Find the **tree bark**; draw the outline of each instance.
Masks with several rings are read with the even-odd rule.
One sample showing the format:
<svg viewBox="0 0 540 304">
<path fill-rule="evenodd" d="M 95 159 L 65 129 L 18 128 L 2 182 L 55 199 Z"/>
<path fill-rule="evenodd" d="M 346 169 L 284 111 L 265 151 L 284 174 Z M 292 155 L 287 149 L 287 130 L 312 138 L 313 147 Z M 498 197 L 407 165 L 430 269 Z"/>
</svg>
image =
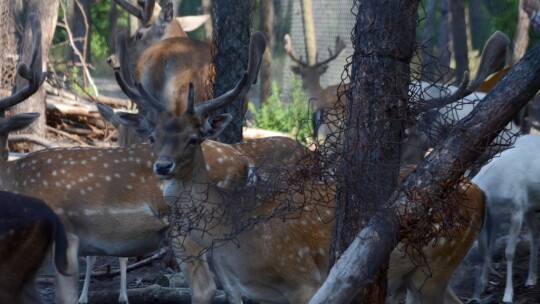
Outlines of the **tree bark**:
<svg viewBox="0 0 540 304">
<path fill-rule="evenodd" d="M 322 303 L 346 303 L 368 286 L 376 272 L 388 260 L 390 252 L 401 239 L 401 233 L 405 228 L 404 223 L 421 220 L 425 215 L 417 212 L 398 213 L 405 208 L 409 211 L 422 209 L 434 193 L 442 193 L 463 177 L 464 172 L 485 149 L 488 143 L 492 141 L 511 119 L 540 89 L 540 45 L 535 45 L 488 94 L 472 113 L 461 120 L 455 128 L 455 132 L 451 133 L 418 165 L 416 170 L 404 180 L 399 190 L 395 192 L 382 210 L 378 211 L 365 228 L 358 235 L 331 270 L 325 282 L 310 302 L 311 304 Z"/>
<path fill-rule="evenodd" d="M 301 0 L 302 20 L 304 31 L 305 44 L 307 61 L 308 65 L 314 65 L 316 62 L 317 51 L 316 42 L 316 36 L 313 15 L 313 9 L 311 0 Z"/>
<path fill-rule="evenodd" d="M 524 0 L 520 0 L 518 10 L 518 18 L 515 35 L 514 36 L 513 46 L 512 63 L 517 62 L 524 54 L 528 46 L 529 42 L 529 37 L 528 32 L 530 24 L 530 20 L 527 14 L 523 8 L 523 4 Z"/>
<path fill-rule="evenodd" d="M 45 70 L 48 60 L 49 50 L 56 26 L 57 16 L 59 5 L 59 0 L 42 1 L 40 0 L 27 0 L 25 12 L 28 14 L 35 13 L 40 17 L 42 33 L 42 39 L 41 44 L 42 50 L 43 70 Z M 45 100 L 46 94 L 44 86 L 40 86 L 42 87 L 32 96 L 25 101 L 17 105 L 10 110 L 11 115 L 19 113 L 36 112 L 40 113 L 39 119 L 28 128 L 22 131 L 24 133 L 30 133 L 45 138 L 46 134 Z M 22 44 L 20 57 L 20 61 L 25 62 L 29 62 L 31 55 L 32 36 L 29 22 L 26 22 Z M 26 85 L 26 80 L 17 77 L 15 84 L 17 90 Z M 36 146 L 28 149 L 33 150 L 39 148 Z"/>
<path fill-rule="evenodd" d="M 214 33 L 213 37 L 215 54 L 213 60 L 216 73 L 214 87 L 214 96 L 218 96 L 232 89 L 241 78 L 247 68 L 248 58 L 248 48 L 250 36 L 251 14 L 251 1 L 239 0 L 230 0 L 228 1 L 217 1 L 213 2 L 213 23 Z M 242 138 L 243 110 L 244 100 L 240 99 L 233 102 L 227 106 L 215 111 L 214 114 L 223 113 L 228 113 L 233 116 L 233 120 L 220 135 L 218 140 L 227 143 L 233 143 L 240 142 Z"/>
<path fill-rule="evenodd" d="M 473 48 L 481 50 L 483 44 L 486 39 L 482 33 L 482 28 L 484 25 L 484 20 L 481 8 L 482 4 L 482 0 L 471 0 L 470 5 L 470 9 L 469 13 L 470 17 L 470 25 L 472 45 Z"/>
<path fill-rule="evenodd" d="M 260 4 L 261 19 L 261 24 L 262 32 L 267 39 L 267 44 L 265 52 L 263 56 L 263 60 L 261 66 L 260 77 L 261 81 L 260 98 L 262 104 L 267 99 L 270 94 L 272 78 L 271 72 L 272 50 L 274 43 L 274 35 L 273 31 L 274 19 L 274 10 L 273 1 L 261 1 Z"/>
<path fill-rule="evenodd" d="M 456 65 L 455 74 L 456 82 L 460 82 L 464 72 L 469 70 L 467 36 L 466 30 L 465 9 L 464 0 L 450 0 L 449 5 L 451 13 L 451 18 L 453 42 L 454 57 Z"/>
<path fill-rule="evenodd" d="M 406 104 L 410 79 L 410 64 L 415 48 L 415 32 L 418 19 L 417 11 L 419 0 L 395 0 L 379 2 L 361 0 L 356 2 L 358 14 L 354 30 L 354 51 L 351 70 L 352 76 L 346 110 L 343 151 L 341 155 L 338 172 L 337 208 L 335 212 L 335 222 L 331 252 L 331 264 L 338 259 L 377 210 L 389 197 L 397 185 L 400 163 L 400 143 L 404 136 L 404 123 L 406 119 Z M 366 303 L 385 303 L 387 279 L 386 272 L 388 260 L 372 278 L 372 288 L 361 295 L 358 301 Z"/>
</svg>

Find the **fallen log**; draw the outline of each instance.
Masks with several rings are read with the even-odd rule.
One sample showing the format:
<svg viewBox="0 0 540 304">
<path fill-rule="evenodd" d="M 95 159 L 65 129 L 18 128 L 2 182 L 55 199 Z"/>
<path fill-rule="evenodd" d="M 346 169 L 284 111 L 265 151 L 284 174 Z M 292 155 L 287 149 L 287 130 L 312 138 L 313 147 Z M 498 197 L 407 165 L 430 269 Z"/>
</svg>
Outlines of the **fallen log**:
<svg viewBox="0 0 540 304">
<path fill-rule="evenodd" d="M 128 297 L 131 304 L 148 304 L 152 303 L 169 304 L 174 304 L 191 303 L 191 295 L 188 288 L 176 288 L 162 287 L 158 285 L 151 285 L 147 287 L 130 289 L 127 290 Z M 95 291 L 89 293 L 89 302 L 93 303 L 110 304 L 118 304 L 119 290 L 108 290 L 106 291 Z M 223 291 L 219 290 L 211 303 L 216 304 L 224 304 L 228 303 L 225 293 Z"/>
</svg>

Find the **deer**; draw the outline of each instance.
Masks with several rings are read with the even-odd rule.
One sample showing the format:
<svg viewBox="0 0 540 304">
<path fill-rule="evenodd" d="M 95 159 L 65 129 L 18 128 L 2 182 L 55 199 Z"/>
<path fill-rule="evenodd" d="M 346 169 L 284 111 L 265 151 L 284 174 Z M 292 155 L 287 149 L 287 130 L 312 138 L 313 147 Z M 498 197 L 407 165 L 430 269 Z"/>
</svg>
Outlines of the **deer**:
<svg viewBox="0 0 540 304">
<path fill-rule="evenodd" d="M 60 148 L 37 151 L 14 161 L 0 160 L 0 190 L 41 198 L 57 214 L 65 228 L 67 243 L 67 275 L 57 271 L 56 303 L 73 303 L 77 301 L 78 289 L 78 256 L 95 256 L 104 255 L 125 257 L 151 253 L 161 245 L 169 229 L 169 223 L 166 217 L 169 210 L 160 190 L 161 183 L 154 178 L 151 168 L 152 156 L 149 143 L 118 148 Z M 184 262 L 179 265 L 185 272 L 193 292 L 193 303 L 210 303 L 217 287 L 210 277 L 203 277 L 210 272 L 204 258 L 193 261 L 187 260 L 196 249 L 191 248 L 196 245 L 188 238 L 178 236 L 171 239 L 174 256 Z M 249 160 L 242 154 L 228 146 L 215 142 L 209 141 L 205 144 L 209 167 L 214 165 L 215 181 L 226 187 L 232 183 L 241 183 L 245 180 L 244 171 Z M 20 64 L 17 71 L 19 75 L 28 81 L 28 85 L 13 95 L 0 100 L 0 117 L 4 116 L 7 109 L 23 101 L 35 92 L 44 81 L 45 75 L 41 70 L 40 30 L 39 23 L 34 24 L 33 51 L 30 65 Z M 0 150 L 6 155 L 6 143 L 9 132 L 30 125 L 38 116 L 34 113 L 25 113 L 6 118 L 0 130 Z"/>
<path fill-rule="evenodd" d="M 457 121 L 467 115 L 473 108 L 475 103 L 486 95 L 476 90 L 489 75 L 503 68 L 506 55 L 506 48 L 509 43 L 509 38 L 500 31 L 496 31 L 486 42 L 481 57 L 480 63 L 474 79 L 469 82 L 468 73 L 463 74 L 463 79 L 458 86 L 447 86 L 437 83 L 433 84 L 423 81 L 413 82 L 410 87 L 412 108 L 414 108 L 409 115 L 420 122 L 410 126 L 405 132 L 406 138 L 403 144 L 402 164 L 416 164 L 421 160 L 428 149 L 444 130 L 431 130 L 434 125 L 447 125 L 443 117 L 448 116 L 451 121 Z M 340 142 L 339 131 L 345 118 L 343 112 L 345 108 L 343 98 L 339 98 L 348 90 L 348 84 L 330 86 L 323 89 L 320 83 L 320 77 L 327 69 L 330 62 L 336 59 L 346 46 L 344 42 L 337 36 L 335 43 L 334 50 L 329 49 L 329 58 L 311 65 L 298 56 L 292 46 L 292 39 L 288 34 L 284 36 L 286 53 L 296 65 L 290 67 L 293 73 L 300 76 L 304 87 L 307 91 L 311 99 L 313 129 L 315 138 L 325 146 L 334 146 Z M 456 110 L 454 102 L 458 101 L 462 99 L 463 106 Z M 513 132 L 518 132 L 517 126 L 509 124 L 508 128 Z M 426 136 L 431 134 L 435 132 L 435 136 Z M 413 93 L 420 90 L 420 94 Z"/>
<path fill-rule="evenodd" d="M 186 111 L 179 113 L 161 112 L 157 125 L 149 130 L 153 134 L 154 174 L 163 181 L 163 194 L 173 213 L 192 214 L 189 218 L 196 218 L 205 220 L 185 220 L 173 225 L 176 233 L 181 234 L 189 231 L 195 242 L 213 252 L 213 263 L 218 277 L 223 284 L 230 303 L 241 303 L 242 296 L 261 302 L 288 303 L 307 303 L 326 277 L 335 198 L 335 185 L 309 180 L 302 183 L 290 180 L 290 175 L 284 173 L 282 177 L 258 185 L 248 186 L 231 190 L 224 189 L 210 182 L 201 148 L 203 142 L 218 135 L 232 118 L 229 114 L 213 115 L 209 113 L 246 94 L 256 76 L 257 69 L 253 69 L 252 61 L 259 62 L 264 48 L 264 35 L 255 32 L 251 39 L 248 71 L 234 89 L 223 95 L 202 103 L 196 103 L 192 84 L 189 91 Z M 419 267 L 405 243 L 398 247 L 392 254 L 388 281 L 396 290 L 404 287 L 408 289 L 408 297 L 428 303 L 461 303 L 448 286 L 449 277 L 471 247 L 482 224 L 484 211 L 483 192 L 470 182 L 465 182 L 456 190 L 462 195 L 454 202 L 468 223 L 452 227 L 451 240 L 439 235 L 420 250 L 426 252 L 427 264 L 433 271 L 429 274 Z M 141 123 L 139 128 L 146 128 L 149 123 Z M 140 115 L 139 123 L 145 120 L 144 115 Z"/>
<path fill-rule="evenodd" d="M 42 201 L 36 198 L 0 190 L 0 303 L 23 303 L 27 304 L 44 303 L 35 285 L 36 274 L 51 250 L 53 251 L 55 269 L 64 275 L 68 275 L 67 252 L 67 241 L 64 227 L 58 216 Z M 8 118 L 0 118 L 1 127 L 9 123 Z"/>
<path fill-rule="evenodd" d="M 172 3 L 167 3 L 163 8 L 153 0 L 143 1 L 138 1 L 138 7 L 125 0 L 115 0 L 116 3 L 126 10 L 126 11 L 140 20 L 141 25 L 133 35 L 130 40 L 130 56 L 134 59 L 134 63 L 136 63 L 140 55 L 147 48 L 161 40 L 174 37 L 188 38 L 186 32 L 192 31 L 198 28 L 209 19 L 208 15 L 191 16 L 175 17 Z"/>
<path fill-rule="evenodd" d="M 507 149 L 480 169 L 479 173 L 471 180 L 483 190 L 486 195 L 487 210 L 486 219 L 487 224 L 482 230 L 478 238 L 479 249 L 482 260 L 481 271 L 477 274 L 474 298 L 479 300 L 487 285 L 489 275 L 492 270 L 491 265 L 491 259 L 494 247 L 494 241 L 500 226 L 500 220 L 510 218 L 510 224 L 507 243 L 505 248 L 506 270 L 506 284 L 503 299 L 504 303 L 512 303 L 514 297 L 513 276 L 513 261 L 516 244 L 524 222 L 529 229 L 530 257 L 528 275 L 525 286 L 535 286 L 537 282 L 537 261 L 540 232 L 540 224 L 534 213 L 540 210 L 540 189 L 537 176 L 540 172 L 540 164 L 536 153 L 540 147 L 540 135 L 525 134 L 517 139 L 513 148 Z"/>
</svg>

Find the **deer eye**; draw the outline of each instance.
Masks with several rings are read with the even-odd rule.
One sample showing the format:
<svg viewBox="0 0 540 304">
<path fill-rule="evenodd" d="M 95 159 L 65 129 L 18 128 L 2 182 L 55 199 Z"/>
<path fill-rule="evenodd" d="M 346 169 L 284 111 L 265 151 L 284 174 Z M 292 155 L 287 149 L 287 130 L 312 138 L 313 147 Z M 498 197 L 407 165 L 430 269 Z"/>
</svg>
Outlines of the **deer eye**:
<svg viewBox="0 0 540 304">
<path fill-rule="evenodd" d="M 142 38 L 143 34 L 141 32 L 137 32 L 135 35 L 135 38 L 136 40 L 140 40 Z"/>
<path fill-rule="evenodd" d="M 153 144 L 155 143 L 155 137 L 153 134 L 149 136 L 149 139 L 152 145 Z"/>
<path fill-rule="evenodd" d="M 193 136 L 189 139 L 188 144 L 191 146 L 193 146 L 197 144 L 198 142 L 198 138 L 197 136 Z"/>
</svg>

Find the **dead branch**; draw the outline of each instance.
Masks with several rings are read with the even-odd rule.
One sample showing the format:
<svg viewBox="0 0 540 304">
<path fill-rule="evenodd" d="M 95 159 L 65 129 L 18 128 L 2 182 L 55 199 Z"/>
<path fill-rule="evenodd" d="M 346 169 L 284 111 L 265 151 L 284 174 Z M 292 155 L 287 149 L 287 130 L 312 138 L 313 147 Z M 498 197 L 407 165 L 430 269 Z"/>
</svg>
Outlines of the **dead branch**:
<svg viewBox="0 0 540 304">
<path fill-rule="evenodd" d="M 47 126 L 47 131 L 54 133 L 63 137 L 67 138 L 83 147 L 91 147 L 88 144 L 76 136 L 70 134 L 66 132 L 53 128 L 54 127 Z"/>
<path fill-rule="evenodd" d="M 8 138 L 8 142 L 28 142 L 36 144 L 42 146 L 46 148 L 55 148 L 60 146 L 58 144 L 41 137 L 33 134 L 10 134 Z"/>
<path fill-rule="evenodd" d="M 482 101 L 473 112 L 458 123 L 454 133 L 449 134 L 418 166 L 415 172 L 407 177 L 382 210 L 376 213 L 364 229 L 360 231 L 355 239 L 332 268 L 326 280 L 309 303 L 347 303 L 368 286 L 381 265 L 388 260 L 390 253 L 402 237 L 401 232 L 413 227 L 406 227 L 406 223 L 414 223 L 416 219 L 421 218 L 426 215 L 417 211 L 422 209 L 433 193 L 442 193 L 457 182 L 463 175 L 465 171 L 512 118 L 540 89 L 540 44 L 530 49 L 526 54 Z M 409 199 L 414 196 L 415 200 Z"/>
</svg>

